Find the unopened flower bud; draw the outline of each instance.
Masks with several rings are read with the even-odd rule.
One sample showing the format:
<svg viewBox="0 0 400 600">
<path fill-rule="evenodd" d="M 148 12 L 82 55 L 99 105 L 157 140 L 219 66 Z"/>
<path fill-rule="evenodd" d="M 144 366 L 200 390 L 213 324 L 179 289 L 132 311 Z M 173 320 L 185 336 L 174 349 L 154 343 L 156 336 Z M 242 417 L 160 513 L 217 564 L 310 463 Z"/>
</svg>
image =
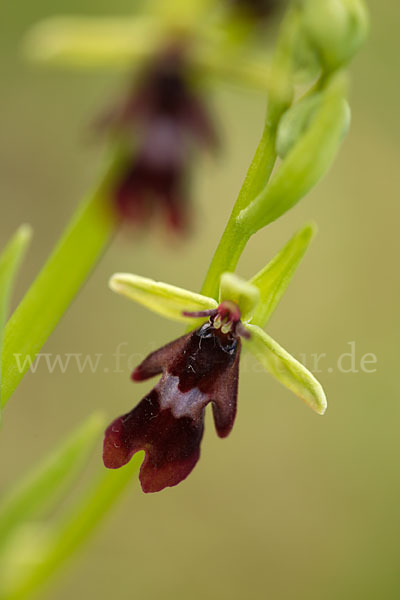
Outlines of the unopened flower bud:
<svg viewBox="0 0 400 600">
<path fill-rule="evenodd" d="M 350 61 L 364 41 L 368 31 L 368 14 L 363 0 L 304 0 L 303 7 L 303 20 L 306 33 L 319 54 L 323 67 L 329 70 L 333 70 Z"/>
</svg>

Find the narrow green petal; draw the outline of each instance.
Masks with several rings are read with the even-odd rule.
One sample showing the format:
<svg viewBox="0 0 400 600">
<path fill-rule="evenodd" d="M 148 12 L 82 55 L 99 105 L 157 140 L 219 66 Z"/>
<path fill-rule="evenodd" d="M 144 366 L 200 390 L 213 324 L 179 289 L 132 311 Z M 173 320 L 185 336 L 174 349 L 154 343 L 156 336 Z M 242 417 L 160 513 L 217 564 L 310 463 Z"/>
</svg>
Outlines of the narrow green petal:
<svg viewBox="0 0 400 600">
<path fill-rule="evenodd" d="M 261 327 L 265 326 L 280 301 L 312 240 L 316 230 L 315 225 L 307 225 L 295 234 L 279 253 L 273 258 L 271 262 L 251 279 L 251 283 L 259 289 L 261 296 L 261 302 L 259 303 L 252 319 L 252 323 Z"/>
<path fill-rule="evenodd" d="M 0 256 L 0 357 L 2 352 L 3 338 L 3 333 L 6 321 L 10 297 L 14 280 L 32 234 L 30 226 L 26 225 L 22 225 L 18 230 L 10 242 Z M 1 394 L 1 362 L 0 360 L 0 396 Z"/>
<path fill-rule="evenodd" d="M 96 413 L 91 416 L 71 434 L 56 448 L 31 472 L 12 490 L 3 498 L 0 507 L 0 551 L 13 532 L 25 522 L 37 519 L 57 501 L 61 498 L 63 492 L 68 484 L 83 468 L 94 445 L 98 441 L 100 433 L 104 427 L 104 420 L 102 416 Z"/>
<path fill-rule="evenodd" d="M 117 273 L 110 280 L 110 288 L 114 291 L 135 301 L 156 313 L 176 321 L 183 322 L 193 322 L 193 318 L 184 316 L 182 312 L 194 312 L 215 309 L 218 305 L 214 299 L 184 289 L 143 277 L 131 274 Z"/>
<path fill-rule="evenodd" d="M 237 304 L 240 308 L 242 320 L 248 320 L 253 314 L 260 299 L 260 293 L 258 288 L 247 281 L 230 272 L 226 272 L 222 274 L 220 284 L 220 294 L 219 298 L 221 302 L 225 300 L 229 300 Z"/>
<path fill-rule="evenodd" d="M 132 18 L 86 17 L 57 17 L 45 20 L 33 27 L 26 40 L 25 47 L 25 53 L 29 59 L 41 62 L 72 67 L 118 67 L 131 68 L 133 62 L 151 55 L 157 49 L 160 37 L 162 33 L 160 23 L 149 17 Z"/>
<path fill-rule="evenodd" d="M 321 415 L 325 413 L 327 406 L 326 396 L 321 385 L 309 371 L 261 329 L 257 326 L 251 325 L 245 325 L 251 334 L 250 340 L 243 340 L 244 343 L 266 369 L 279 381 L 303 400 L 311 408 L 316 412 Z"/>
</svg>

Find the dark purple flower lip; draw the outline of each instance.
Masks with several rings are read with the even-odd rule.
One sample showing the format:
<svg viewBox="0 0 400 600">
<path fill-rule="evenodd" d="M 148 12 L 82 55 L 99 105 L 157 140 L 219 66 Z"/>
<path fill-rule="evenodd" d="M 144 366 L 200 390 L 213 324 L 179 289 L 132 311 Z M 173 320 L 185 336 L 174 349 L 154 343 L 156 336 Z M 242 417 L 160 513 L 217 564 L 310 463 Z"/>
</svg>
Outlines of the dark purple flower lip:
<svg viewBox="0 0 400 600">
<path fill-rule="evenodd" d="M 205 313 L 193 313 L 193 316 L 209 316 L 209 321 L 193 331 L 150 354 L 135 370 L 132 376 L 134 381 L 142 381 L 162 373 L 161 378 L 154 388 L 133 410 L 114 421 L 108 428 L 105 435 L 103 457 L 105 467 L 118 468 L 126 464 L 137 451 L 145 450 L 145 458 L 140 471 L 140 481 L 144 492 L 153 492 L 176 485 L 188 476 L 199 459 L 201 441 L 203 436 L 205 407 L 211 402 L 217 435 L 225 438 L 232 429 L 236 415 L 240 352 L 241 348 L 240 334 L 240 311 L 234 303 L 223 302 L 216 310 Z"/>
</svg>

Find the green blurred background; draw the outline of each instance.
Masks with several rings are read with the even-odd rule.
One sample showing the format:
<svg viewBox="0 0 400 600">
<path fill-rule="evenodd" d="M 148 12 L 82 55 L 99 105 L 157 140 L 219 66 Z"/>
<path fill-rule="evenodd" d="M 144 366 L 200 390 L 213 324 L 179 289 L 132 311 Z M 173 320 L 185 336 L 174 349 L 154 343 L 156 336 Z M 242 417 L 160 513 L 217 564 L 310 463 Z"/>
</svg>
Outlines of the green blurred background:
<svg viewBox="0 0 400 600">
<path fill-rule="evenodd" d="M 352 128 L 332 171 L 311 195 L 287 215 L 252 239 L 238 269 L 241 276 L 250 276 L 268 260 L 305 221 L 316 220 L 320 231 L 271 323 L 270 333 L 297 356 L 325 353 L 318 374 L 328 393 L 329 408 L 325 418 L 316 416 L 246 357 L 242 368 L 238 420 L 228 440 L 218 440 L 208 414 L 201 461 L 185 483 L 156 495 L 143 495 L 136 481 L 96 536 L 50 590 L 50 597 L 62 600 L 73 597 L 132 599 L 272 598 L 277 599 L 396 599 L 400 596 L 399 539 L 400 474 L 398 355 L 399 348 L 398 201 L 400 102 L 398 28 L 400 8 L 393 0 L 370 0 L 373 27 L 369 42 L 352 66 Z M 133 242 L 120 236 L 44 348 L 45 352 L 105 354 L 100 372 L 79 374 L 75 368 L 49 375 L 43 364 L 35 375 L 28 374 L 7 408 L 0 440 L 1 490 L 13 482 L 94 409 L 103 408 L 110 419 L 133 407 L 150 385 L 131 385 L 127 363 L 125 373 L 113 373 L 114 354 L 119 343 L 128 354 L 141 355 L 179 335 L 182 329 L 108 292 L 106 281 L 114 271 L 130 271 L 198 290 L 260 135 L 264 113 L 263 96 L 223 86 L 213 93 L 214 108 L 220 117 L 225 150 L 221 158 L 200 158 L 195 173 L 196 233 L 188 242 L 172 244 L 157 230 Z M 129 0 L 97 0 L 9 2 L 2 7 L 1 32 L 0 157 L 1 245 L 22 221 L 32 223 L 36 235 L 15 294 L 18 299 L 34 277 L 77 204 L 95 178 L 103 151 L 87 135 L 87 123 L 115 94 L 123 80 L 120 74 L 36 69 L 24 63 L 20 53 L 20 42 L 31 23 L 55 13 L 102 14 L 129 12 Z M 357 368 L 366 352 L 377 355 L 377 372 L 340 373 L 337 358 L 350 349 L 349 342 L 355 342 Z M 101 464 L 100 446 L 93 462 Z"/>
</svg>

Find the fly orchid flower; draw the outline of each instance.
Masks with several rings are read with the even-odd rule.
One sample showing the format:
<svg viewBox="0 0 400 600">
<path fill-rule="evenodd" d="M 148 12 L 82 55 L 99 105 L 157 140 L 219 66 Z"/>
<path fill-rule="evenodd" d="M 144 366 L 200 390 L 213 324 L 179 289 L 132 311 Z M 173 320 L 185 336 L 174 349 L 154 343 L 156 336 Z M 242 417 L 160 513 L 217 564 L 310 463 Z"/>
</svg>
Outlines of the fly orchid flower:
<svg viewBox="0 0 400 600">
<path fill-rule="evenodd" d="M 205 407 L 211 402 L 217 434 L 225 438 L 232 429 L 236 413 L 240 355 L 242 346 L 250 350 L 268 371 L 318 413 L 323 414 L 326 409 L 326 399 L 322 387 L 310 372 L 260 328 L 268 320 L 284 292 L 312 237 L 312 227 L 306 227 L 296 235 L 264 269 L 248 282 L 231 273 L 223 273 L 220 280 L 219 298 L 213 298 L 139 276 L 127 274 L 115 274 L 110 281 L 111 289 L 170 319 L 192 323 L 196 318 L 195 329 L 149 355 L 133 372 L 132 381 L 142 381 L 161 374 L 161 378 L 156 385 L 132 411 L 116 419 L 108 428 L 105 435 L 103 460 L 107 468 L 119 468 L 126 464 L 137 451 L 144 450 L 146 454 L 140 473 L 141 484 L 144 492 L 155 492 L 177 484 L 188 476 L 199 459 L 201 439 L 203 435 Z"/>
<path fill-rule="evenodd" d="M 138 84 L 133 86 L 120 105 L 111 110 L 102 120 L 102 124 L 116 134 L 127 150 L 127 160 L 116 185 L 115 198 L 118 210 L 122 218 L 137 223 L 144 222 L 160 204 L 171 228 L 178 231 L 184 229 L 187 221 L 187 189 L 186 182 L 193 142 L 211 148 L 217 147 L 217 137 L 212 120 L 202 99 L 193 85 L 193 76 L 183 47 L 175 45 L 169 47 L 155 57 L 144 71 Z"/>
</svg>

